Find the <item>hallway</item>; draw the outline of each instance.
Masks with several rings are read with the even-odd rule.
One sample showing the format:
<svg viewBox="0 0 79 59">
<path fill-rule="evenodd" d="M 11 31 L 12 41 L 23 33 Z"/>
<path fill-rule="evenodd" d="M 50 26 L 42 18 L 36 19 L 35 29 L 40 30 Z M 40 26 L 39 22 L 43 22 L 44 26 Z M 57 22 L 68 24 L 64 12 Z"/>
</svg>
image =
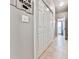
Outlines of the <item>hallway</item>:
<svg viewBox="0 0 79 59">
<path fill-rule="evenodd" d="M 55 38 L 56 37 L 58 33 L 57 33 L 59 28 L 57 27 L 60 23 L 60 27 L 61 34 L 65 36 L 66 38 L 68 37 L 64 34 L 67 32 L 67 27 L 66 23 L 67 25 L 68 15 L 68 9 L 67 11 L 68 7 L 67 0 L 62 0 L 64 1 L 60 0 L 61 1 L 57 0 L 11 0 L 10 5 L 10 33 L 11 37 L 10 40 L 10 55 L 11 55 L 10 59 L 67 59 L 67 52 L 68 54 L 67 49 L 67 39 L 65 42 L 65 37 L 63 40 L 63 36 L 59 35 L 57 36 L 59 37 Z M 61 21 L 61 25 L 60 22 L 58 25 L 58 22 Z M 45 49 L 48 48 L 47 50 Z M 49 49 L 48 47 L 49 45 Z M 46 53 L 43 53 L 44 52 Z"/>
<path fill-rule="evenodd" d="M 68 53 L 68 49 L 67 51 L 68 47 L 68 41 L 63 39 L 64 38 L 60 35 L 54 40 L 56 41 L 52 43 L 52 44 L 47 50 L 39 59 L 68 59 L 68 54 L 67 56 Z"/>
</svg>

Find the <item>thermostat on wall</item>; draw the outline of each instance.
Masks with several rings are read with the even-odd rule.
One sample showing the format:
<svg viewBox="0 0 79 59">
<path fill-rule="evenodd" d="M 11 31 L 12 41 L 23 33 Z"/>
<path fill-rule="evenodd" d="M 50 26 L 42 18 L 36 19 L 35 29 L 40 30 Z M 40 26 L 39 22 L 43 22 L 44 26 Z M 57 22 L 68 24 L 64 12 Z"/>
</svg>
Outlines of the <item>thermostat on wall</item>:
<svg viewBox="0 0 79 59">
<path fill-rule="evenodd" d="M 28 23 L 30 21 L 29 16 L 23 15 L 22 16 L 22 22 Z"/>
</svg>

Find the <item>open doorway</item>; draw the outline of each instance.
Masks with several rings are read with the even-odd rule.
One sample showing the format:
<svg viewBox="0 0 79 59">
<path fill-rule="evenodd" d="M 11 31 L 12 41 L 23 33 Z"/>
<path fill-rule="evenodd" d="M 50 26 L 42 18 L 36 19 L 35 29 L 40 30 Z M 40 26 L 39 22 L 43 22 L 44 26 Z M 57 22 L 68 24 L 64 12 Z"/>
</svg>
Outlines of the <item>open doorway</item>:
<svg viewBox="0 0 79 59">
<path fill-rule="evenodd" d="M 57 25 L 57 35 L 63 35 L 61 36 L 65 37 L 65 25 L 64 18 L 60 18 L 59 20 L 58 18 Z"/>
</svg>

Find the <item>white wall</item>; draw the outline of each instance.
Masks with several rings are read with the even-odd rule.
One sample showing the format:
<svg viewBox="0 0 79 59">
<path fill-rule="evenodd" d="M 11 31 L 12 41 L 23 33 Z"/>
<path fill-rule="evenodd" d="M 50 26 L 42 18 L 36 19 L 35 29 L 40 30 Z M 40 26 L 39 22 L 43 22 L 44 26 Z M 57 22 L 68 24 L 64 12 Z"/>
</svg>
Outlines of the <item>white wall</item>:
<svg viewBox="0 0 79 59">
<path fill-rule="evenodd" d="M 34 22 L 33 15 L 27 14 L 27 13 L 23 11 L 18 9 L 15 7 L 11 5 L 10 6 L 10 59 L 34 59 L 34 37 L 33 39 L 34 35 L 34 29 L 33 31 L 34 27 L 33 22 Z M 22 20 L 22 15 L 28 16 L 29 18 L 29 22 L 27 23 L 23 23 Z"/>
</svg>

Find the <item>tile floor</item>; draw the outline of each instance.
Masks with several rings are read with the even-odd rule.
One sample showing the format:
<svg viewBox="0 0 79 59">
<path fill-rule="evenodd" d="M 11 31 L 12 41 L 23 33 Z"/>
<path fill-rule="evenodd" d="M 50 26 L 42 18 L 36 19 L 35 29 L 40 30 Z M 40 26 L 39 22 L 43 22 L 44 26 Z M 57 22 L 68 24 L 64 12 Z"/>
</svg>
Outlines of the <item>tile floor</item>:
<svg viewBox="0 0 79 59">
<path fill-rule="evenodd" d="M 39 59 L 68 59 L 68 41 L 63 38 L 63 36 L 59 35 L 52 44 L 47 50 Z"/>
</svg>

